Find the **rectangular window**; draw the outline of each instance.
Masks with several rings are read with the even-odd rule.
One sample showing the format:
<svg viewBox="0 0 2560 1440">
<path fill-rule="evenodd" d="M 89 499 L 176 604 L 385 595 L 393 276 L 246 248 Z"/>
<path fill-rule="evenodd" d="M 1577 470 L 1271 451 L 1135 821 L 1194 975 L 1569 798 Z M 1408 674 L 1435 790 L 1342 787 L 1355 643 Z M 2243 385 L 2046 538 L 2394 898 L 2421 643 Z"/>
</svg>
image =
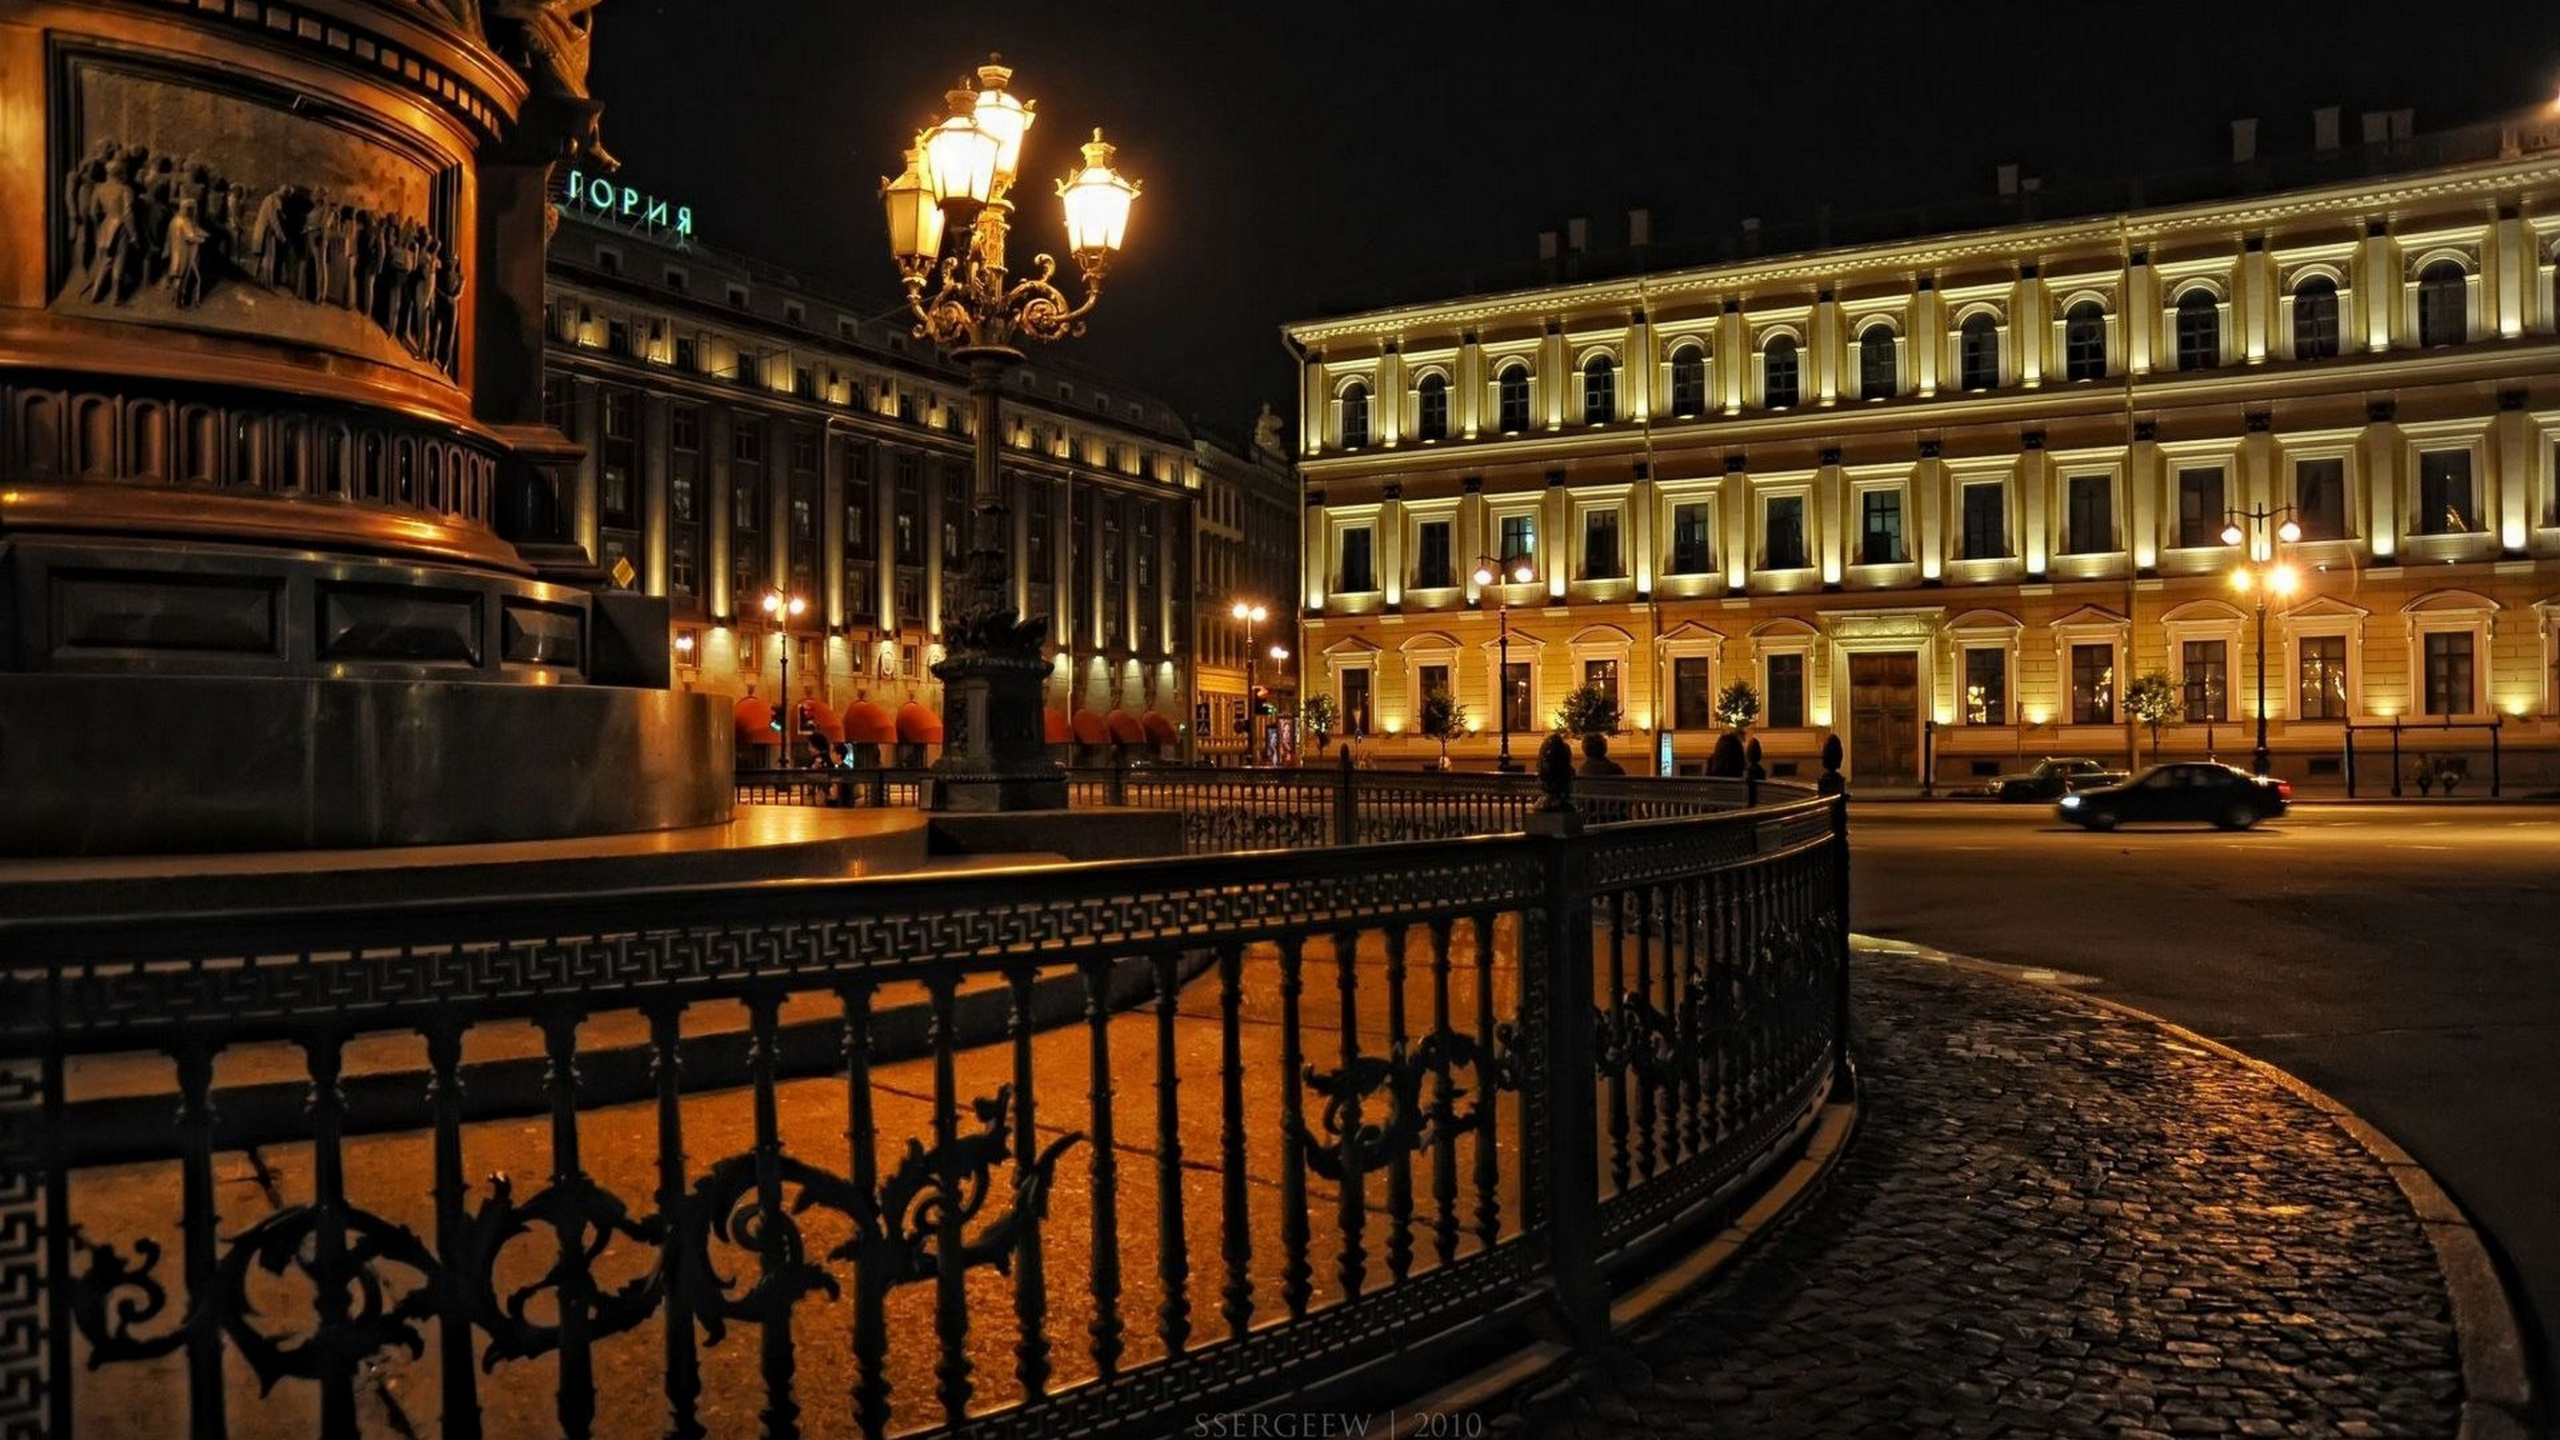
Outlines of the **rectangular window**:
<svg viewBox="0 0 2560 1440">
<path fill-rule="evenodd" d="M 1676 505 L 1672 512 L 1672 544 L 1670 574 L 1696 574 L 1708 572 L 1713 564 L 1710 530 L 1709 505 L 1701 501 Z"/>
<path fill-rule="evenodd" d="M 1371 672 L 1365 668 L 1354 668 L 1341 671 L 1340 722 L 1345 733 L 1352 736 L 1366 736 L 1371 730 Z"/>
<path fill-rule="evenodd" d="M 2419 502 L 2415 532 L 2422 534 L 2468 533 L 2478 528 L 2473 496 L 2471 451 L 2465 449 L 2425 452 L 2420 455 Z"/>
<path fill-rule="evenodd" d="M 1507 562 L 1523 558 L 1535 559 L 1537 542 L 1535 516 L 1526 514 L 1501 516 L 1499 529 L 1501 545 L 1497 561 Z"/>
<path fill-rule="evenodd" d="M 1962 554 L 1965 559 L 2003 558 L 2007 557 L 2005 481 L 1967 483 L 1962 490 Z"/>
<path fill-rule="evenodd" d="M 2424 635 L 2424 714 L 2439 716 L 2460 716 L 2475 712 L 2474 663 L 2474 636 L 2469 632 L 2441 632 Z"/>
<path fill-rule="evenodd" d="M 1764 506 L 1764 540 L 1762 569 L 1779 570 L 1804 568 L 1808 564 L 1804 523 L 1804 499 L 1800 496 L 1776 496 L 1767 499 Z"/>
<path fill-rule="evenodd" d="M 1861 536 L 1860 563 L 1868 565 L 1898 564 L 1905 560 L 1902 495 L 1899 490 L 1867 490 L 1861 497 Z"/>
<path fill-rule="evenodd" d="M 2348 715 L 2346 638 L 2342 636 L 2307 636 L 2299 642 L 2298 717 L 2308 720 L 2342 720 Z"/>
<path fill-rule="evenodd" d="M 1450 691 L 1450 671 L 1447 665 L 1425 665 L 1417 667 L 1416 704 L 1437 693 Z"/>
<path fill-rule="evenodd" d="M 1619 668 L 1616 659 L 1589 659 L 1584 662 L 1582 684 L 1601 689 L 1614 703 L 1619 697 Z"/>
<path fill-rule="evenodd" d="M 2197 548 L 2219 545 L 2226 518 L 2225 477 L 2221 467 L 2182 469 L 2178 474 L 2178 547 Z"/>
<path fill-rule="evenodd" d="M 2182 713 L 2185 720 L 2192 723 L 2229 721 L 2227 642 L 2220 640 L 2190 640 L 2182 643 Z"/>
<path fill-rule="evenodd" d="M 2107 473 L 2071 476 L 2068 483 L 2065 553 L 2089 554 L 2110 552 L 2115 548 L 2112 531 L 2112 476 Z"/>
<path fill-rule="evenodd" d="M 1765 722 L 1769 728 L 1801 728 L 1805 722 L 1805 657 L 1797 652 L 1767 655 L 1765 662 L 1766 695 Z"/>
<path fill-rule="evenodd" d="M 1417 588 L 1445 588 L 1456 584 L 1452 551 L 1452 523 L 1447 521 L 1425 521 L 1418 524 L 1416 532 L 1416 568 L 1413 582 Z"/>
<path fill-rule="evenodd" d="M 1341 534 L 1340 579 L 1338 588 L 1345 593 L 1362 593 L 1376 589 L 1373 562 L 1373 530 L 1364 526 L 1344 529 Z"/>
<path fill-rule="evenodd" d="M 918 457 L 908 451 L 896 454 L 893 496 L 893 557 L 899 565 L 921 565 L 923 558 L 921 535 L 923 492 Z"/>
<path fill-rule="evenodd" d="M 1711 729 L 1715 724 L 1710 658 L 1702 656 L 1686 656 L 1673 658 L 1674 726 L 1678 729 Z"/>
<path fill-rule="evenodd" d="M 2114 646 L 2107 644 L 2081 644 L 2070 647 L 2070 661 L 2072 692 L 2072 723 L 2082 725 L 2113 724 L 2115 707 Z"/>
<path fill-rule="evenodd" d="M 2295 467 L 2296 510 L 2303 540 L 2338 540 L 2346 537 L 2345 484 L 2345 461 L 2341 458 L 2300 460 Z"/>
<path fill-rule="evenodd" d="M 1964 651 L 1964 723 L 1972 725 L 2004 725 L 2010 722 L 2006 687 L 2007 651 L 2001 648 L 1976 647 Z"/>
<path fill-rule="evenodd" d="M 1584 578 L 1594 580 L 1621 578 L 1623 574 L 1620 553 L 1619 513 L 1613 509 L 1588 511 L 1585 516 L 1584 555 Z"/>
<path fill-rule="evenodd" d="M 1513 732 L 1531 731 L 1537 729 L 1532 716 L 1533 688 L 1532 665 L 1527 662 L 1513 662 L 1504 666 L 1503 725 Z"/>
</svg>

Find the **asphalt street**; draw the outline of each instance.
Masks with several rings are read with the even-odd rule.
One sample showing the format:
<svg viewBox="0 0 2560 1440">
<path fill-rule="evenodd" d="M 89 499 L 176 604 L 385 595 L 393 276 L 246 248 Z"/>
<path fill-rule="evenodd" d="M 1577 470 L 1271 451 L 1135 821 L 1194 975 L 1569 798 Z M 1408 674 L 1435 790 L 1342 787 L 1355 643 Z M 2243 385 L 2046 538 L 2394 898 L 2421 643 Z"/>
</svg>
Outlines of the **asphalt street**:
<svg viewBox="0 0 2560 1440">
<path fill-rule="evenodd" d="M 2425 1163 L 2485 1227 L 2513 1265 L 2533 1309 L 2544 1394 L 2560 1370 L 2560 1026 L 2560 806 L 2463 804 L 2299 805 L 2288 818 L 2236 834 L 2198 826 L 2139 826 L 2099 835 L 2057 823 L 2049 805 L 1878 802 L 1852 806 L 1856 928 L 2006 963 L 2049 967 L 2094 978 L 2093 991 L 2150 1010 L 2289 1070 L 2357 1110 Z"/>
</svg>

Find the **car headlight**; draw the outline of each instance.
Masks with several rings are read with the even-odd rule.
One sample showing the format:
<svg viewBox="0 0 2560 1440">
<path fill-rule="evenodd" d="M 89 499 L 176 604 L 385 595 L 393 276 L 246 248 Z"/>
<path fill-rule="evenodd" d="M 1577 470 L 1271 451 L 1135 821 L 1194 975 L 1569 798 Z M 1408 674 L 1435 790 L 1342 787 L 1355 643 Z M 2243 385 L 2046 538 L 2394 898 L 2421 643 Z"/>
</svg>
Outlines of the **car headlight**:
<svg viewBox="0 0 2560 1440">
<path fill-rule="evenodd" d="M 2077 807 L 2081 802 L 2081 797 L 2076 794 L 2065 794 L 2060 801 L 2060 805 L 2066 808 Z"/>
</svg>

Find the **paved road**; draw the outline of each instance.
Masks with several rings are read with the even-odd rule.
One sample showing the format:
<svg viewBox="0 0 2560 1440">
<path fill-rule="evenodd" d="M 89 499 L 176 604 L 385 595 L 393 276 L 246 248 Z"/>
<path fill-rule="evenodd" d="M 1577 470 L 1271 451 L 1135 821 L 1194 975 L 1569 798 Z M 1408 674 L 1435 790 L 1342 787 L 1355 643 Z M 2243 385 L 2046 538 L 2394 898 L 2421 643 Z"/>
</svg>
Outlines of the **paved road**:
<svg viewBox="0 0 2560 1440">
<path fill-rule="evenodd" d="M 2047 807 L 1875 803 L 1852 810 L 1856 927 L 2004 962 L 2051 966 L 2100 978 L 2100 992 L 2166 1016 L 2294 1072 L 2361 1112 L 2431 1168 L 2513 1260 L 2539 1319 L 2544 1394 L 2560 1365 L 2560 1037 L 2560 807 L 2447 805 L 2301 806 L 2286 820 L 2234 835 L 2197 827 L 2140 827 L 2102 836 L 2057 825 Z"/>
<path fill-rule="evenodd" d="M 1628 1356 L 1581 1372 L 1567 1394 L 1528 1404 L 1506 1430 L 1549 1440 L 1639 1440 L 1668 1436 L 1779 1440 L 1864 1436 L 2014 1436 L 2168 1440 L 2175 1436 L 2451 1436 L 2458 1426 L 2459 1368 L 2435 1255 L 2406 1199 L 2372 1156 L 2327 1117 L 2255 1070 L 2062 991 L 1891 955 L 1859 957 L 1859 1056 L 1869 1088 L 1859 1131 L 1829 1182 L 1740 1265 L 1635 1334 Z"/>
</svg>

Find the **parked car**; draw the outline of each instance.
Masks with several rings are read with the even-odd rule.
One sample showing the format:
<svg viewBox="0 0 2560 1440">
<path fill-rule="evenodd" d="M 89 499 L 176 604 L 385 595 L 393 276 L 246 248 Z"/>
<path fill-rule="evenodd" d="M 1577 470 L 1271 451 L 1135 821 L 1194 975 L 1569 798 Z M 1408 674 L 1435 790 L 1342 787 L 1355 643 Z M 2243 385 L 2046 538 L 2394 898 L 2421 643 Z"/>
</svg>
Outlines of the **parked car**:
<svg viewBox="0 0 2560 1440">
<path fill-rule="evenodd" d="M 2289 782 L 2216 763 L 2181 762 L 2155 765 L 2123 783 L 2080 790 L 2064 795 L 2057 803 L 2057 817 L 2092 830 L 2109 831 L 2121 823 L 2161 821 L 2207 822 L 2223 829 L 2245 830 L 2262 820 L 2284 815 L 2292 791 Z"/>
<path fill-rule="evenodd" d="M 2126 772 L 2109 769 L 2099 761 L 2084 757 L 2048 757 L 2023 774 L 2003 776 L 1992 782 L 1992 793 L 2003 802 L 2051 801 L 2067 793 L 2094 787 L 2119 783 L 2126 778 Z"/>
</svg>

